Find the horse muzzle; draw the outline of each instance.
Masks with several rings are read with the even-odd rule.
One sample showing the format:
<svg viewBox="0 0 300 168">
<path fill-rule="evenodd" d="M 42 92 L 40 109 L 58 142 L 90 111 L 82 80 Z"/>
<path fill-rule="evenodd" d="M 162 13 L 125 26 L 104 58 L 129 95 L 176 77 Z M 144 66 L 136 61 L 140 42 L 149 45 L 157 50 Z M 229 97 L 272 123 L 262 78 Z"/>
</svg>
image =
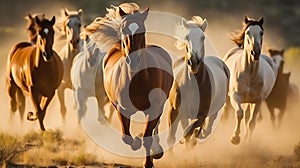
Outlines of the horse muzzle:
<svg viewBox="0 0 300 168">
<path fill-rule="evenodd" d="M 258 51 L 251 50 L 250 53 L 252 57 L 252 60 L 255 61 L 259 61 L 260 53 L 262 52 Z"/>
</svg>

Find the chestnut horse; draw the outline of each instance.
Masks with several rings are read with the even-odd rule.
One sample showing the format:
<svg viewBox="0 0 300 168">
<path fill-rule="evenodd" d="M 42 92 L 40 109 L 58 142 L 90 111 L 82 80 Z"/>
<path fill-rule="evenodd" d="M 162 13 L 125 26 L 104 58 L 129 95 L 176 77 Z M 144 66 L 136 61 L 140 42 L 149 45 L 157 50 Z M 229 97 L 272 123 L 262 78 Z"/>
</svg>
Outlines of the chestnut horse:
<svg viewBox="0 0 300 168">
<path fill-rule="evenodd" d="M 160 159 L 163 155 L 162 147 L 156 143 L 155 135 L 157 130 L 153 131 L 157 126 L 163 111 L 164 104 L 169 95 L 169 92 L 173 82 L 172 67 L 172 61 L 170 55 L 163 49 L 157 46 L 146 46 L 145 41 L 145 27 L 144 23 L 148 15 L 148 9 L 143 12 L 137 12 L 130 14 L 126 14 L 120 7 L 119 13 L 122 18 L 120 25 L 121 41 L 115 44 L 115 46 L 104 56 L 103 63 L 104 87 L 110 101 L 114 106 L 120 119 L 122 131 L 122 138 L 123 142 L 131 146 L 132 151 L 141 148 L 141 139 L 137 137 L 133 138 L 130 131 L 131 116 L 138 111 L 142 111 L 145 115 L 147 119 L 146 128 L 143 133 L 143 143 L 146 153 L 146 159 L 143 165 L 148 168 L 153 167 L 153 159 Z M 155 144 L 157 148 L 153 147 Z"/>
<path fill-rule="evenodd" d="M 23 93 L 24 91 L 29 93 L 36 111 L 34 116 L 32 112 L 28 112 L 27 119 L 32 121 L 38 119 L 41 130 L 45 130 L 43 122 L 46 110 L 55 93 L 55 91 L 59 86 L 61 82 L 63 73 L 63 67 L 62 62 L 56 52 L 52 50 L 54 34 L 53 26 L 55 22 L 55 16 L 50 21 L 45 18 L 40 20 L 37 15 L 35 18 L 37 40 L 35 45 L 29 42 L 21 42 L 15 45 L 10 52 L 7 68 L 7 74 L 6 78 L 10 100 L 10 108 L 12 112 L 16 111 L 18 103 L 24 104 L 16 99 L 16 93 Z"/>
</svg>

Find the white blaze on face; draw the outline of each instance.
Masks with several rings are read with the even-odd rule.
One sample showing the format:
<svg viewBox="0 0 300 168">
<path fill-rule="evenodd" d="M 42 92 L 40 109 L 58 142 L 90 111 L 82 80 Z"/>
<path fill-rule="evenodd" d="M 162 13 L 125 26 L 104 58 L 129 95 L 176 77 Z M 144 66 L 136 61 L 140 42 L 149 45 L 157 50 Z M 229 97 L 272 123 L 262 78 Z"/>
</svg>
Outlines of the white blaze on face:
<svg viewBox="0 0 300 168">
<path fill-rule="evenodd" d="M 128 28 L 131 32 L 131 35 L 134 35 L 136 31 L 139 27 L 137 23 L 131 23 L 128 27 Z"/>
<path fill-rule="evenodd" d="M 46 35 L 48 34 L 49 30 L 50 29 L 46 28 L 43 30 Z"/>
</svg>

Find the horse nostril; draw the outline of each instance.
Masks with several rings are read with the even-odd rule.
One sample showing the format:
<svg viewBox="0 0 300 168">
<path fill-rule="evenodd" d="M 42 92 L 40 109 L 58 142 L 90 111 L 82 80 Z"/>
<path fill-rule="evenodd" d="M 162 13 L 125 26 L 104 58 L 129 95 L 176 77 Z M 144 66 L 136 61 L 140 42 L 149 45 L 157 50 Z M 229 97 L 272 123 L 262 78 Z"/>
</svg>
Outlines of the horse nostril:
<svg viewBox="0 0 300 168">
<path fill-rule="evenodd" d="M 42 53 L 44 57 L 47 57 L 47 53 L 45 52 Z"/>
<path fill-rule="evenodd" d="M 251 50 L 251 55 L 255 55 L 255 51 L 253 50 Z"/>
</svg>

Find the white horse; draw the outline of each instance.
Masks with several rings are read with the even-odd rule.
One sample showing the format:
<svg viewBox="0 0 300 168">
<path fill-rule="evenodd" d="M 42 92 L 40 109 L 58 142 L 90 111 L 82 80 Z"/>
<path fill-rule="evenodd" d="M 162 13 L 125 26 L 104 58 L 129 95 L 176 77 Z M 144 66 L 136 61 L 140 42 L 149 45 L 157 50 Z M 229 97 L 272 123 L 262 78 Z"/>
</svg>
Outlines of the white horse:
<svg viewBox="0 0 300 168">
<path fill-rule="evenodd" d="M 241 104 L 246 104 L 245 108 L 249 108 L 251 112 L 250 120 L 247 124 L 246 137 L 251 137 L 251 135 L 256 123 L 256 118 L 261 106 L 262 101 L 266 99 L 270 93 L 275 83 L 279 66 L 283 59 L 279 55 L 272 58 L 261 54 L 262 43 L 263 39 L 263 18 L 260 18 L 258 21 L 245 17 L 243 25 L 243 28 L 237 36 L 234 36 L 232 40 L 238 45 L 238 47 L 230 50 L 224 58 L 224 60 L 230 70 L 230 78 L 229 95 L 226 106 L 230 106 L 229 102 L 231 102 L 236 114 L 236 126 L 231 141 L 234 144 L 239 144 L 240 140 L 240 127 L 241 121 L 244 116 L 244 109 Z"/>
<path fill-rule="evenodd" d="M 62 60 L 64 67 L 64 73 L 62 82 L 60 86 L 57 91 L 60 104 L 61 108 L 60 109 L 63 119 L 65 121 L 66 109 L 64 98 L 64 92 L 66 88 L 72 89 L 72 87 L 70 73 L 74 58 L 79 53 L 81 46 L 80 34 L 81 24 L 81 20 L 82 10 L 80 9 L 77 11 L 69 11 L 66 9 L 64 9 L 63 15 L 60 21 L 61 27 L 61 31 L 66 37 L 66 43 L 59 53 L 59 55 Z"/>
<path fill-rule="evenodd" d="M 221 109 L 225 102 L 227 96 L 228 90 L 230 72 L 225 63 L 220 58 L 213 56 L 205 56 L 205 47 L 204 43 L 205 39 L 205 35 L 204 31 L 207 26 L 207 20 L 195 15 L 191 20 L 187 22 L 183 19 L 181 24 L 176 28 L 177 36 L 181 39 L 176 42 L 176 47 L 179 49 L 186 49 L 185 56 L 181 58 L 175 63 L 173 68 L 175 79 L 169 96 L 170 108 L 166 109 L 169 115 L 169 125 L 170 129 L 168 139 L 168 143 L 171 147 L 175 142 L 175 134 L 180 120 L 185 133 L 184 137 L 188 142 L 194 132 L 195 137 L 201 140 L 206 140 L 218 123 L 222 110 Z M 206 130 L 202 129 L 207 116 L 209 120 L 207 124 L 208 125 Z M 193 121 L 189 125 L 189 118 Z"/>
<path fill-rule="evenodd" d="M 119 7 L 112 6 L 111 8 L 107 8 L 107 13 L 104 18 L 100 17 L 96 18 L 90 25 L 86 26 L 85 30 L 81 34 L 83 39 L 88 39 L 84 42 L 83 49 L 74 60 L 71 72 L 72 76 L 72 82 L 74 91 L 75 101 L 75 109 L 78 113 L 79 118 L 79 122 L 85 114 L 87 108 L 86 103 L 88 97 L 96 97 L 99 111 L 98 120 L 101 123 L 105 123 L 105 119 L 106 121 L 111 122 L 113 112 L 114 108 L 110 103 L 108 98 L 105 92 L 103 82 L 103 75 L 102 64 L 103 58 L 106 53 L 114 44 L 120 40 L 120 36 L 116 30 L 119 30 L 119 26 L 118 21 L 121 22 L 121 16 L 119 16 Z M 139 10 L 139 6 L 134 3 L 125 3 L 120 5 L 118 5 L 128 13 L 132 13 Z M 110 105 L 109 109 L 109 113 L 106 118 L 104 107 L 107 103 Z"/>
</svg>

